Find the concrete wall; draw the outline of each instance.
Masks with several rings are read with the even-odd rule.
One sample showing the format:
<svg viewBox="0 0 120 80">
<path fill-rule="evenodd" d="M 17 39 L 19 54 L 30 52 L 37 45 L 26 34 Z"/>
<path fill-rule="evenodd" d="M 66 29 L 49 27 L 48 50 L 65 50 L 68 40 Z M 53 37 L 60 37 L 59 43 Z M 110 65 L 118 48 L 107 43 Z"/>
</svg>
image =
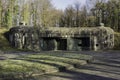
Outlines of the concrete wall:
<svg viewBox="0 0 120 80">
<path fill-rule="evenodd" d="M 39 31 L 37 30 L 39 29 L 35 29 L 31 27 L 32 28 L 26 27 L 14 27 L 16 28 L 12 28 L 9 32 L 9 39 L 8 39 L 11 45 L 12 46 L 19 49 L 37 50 L 66 50 L 73 51 L 90 50 L 96 50 L 94 51 L 100 50 L 109 49 L 113 48 L 114 44 L 114 34 L 113 30 L 109 29 L 102 27 L 104 28 L 97 28 L 99 29 L 94 28 L 90 30 L 82 30 L 81 32 L 77 32 L 80 34 L 74 34 L 73 32 L 74 37 L 72 37 L 68 34 L 63 35 L 63 37 L 58 36 L 57 34 L 51 37 L 47 37 L 47 36 L 52 33 L 47 34 L 46 35 L 45 30 L 43 34 L 41 33 L 42 31 L 43 30 Z M 46 36 L 43 37 L 44 33 Z M 53 31 L 48 31 L 51 32 Z"/>
</svg>

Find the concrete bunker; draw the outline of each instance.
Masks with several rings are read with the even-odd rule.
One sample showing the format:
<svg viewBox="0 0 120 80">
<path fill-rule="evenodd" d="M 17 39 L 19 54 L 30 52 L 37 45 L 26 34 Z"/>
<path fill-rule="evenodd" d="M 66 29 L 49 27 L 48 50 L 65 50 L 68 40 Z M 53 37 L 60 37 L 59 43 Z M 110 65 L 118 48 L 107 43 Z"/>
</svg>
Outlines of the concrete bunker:
<svg viewBox="0 0 120 80">
<path fill-rule="evenodd" d="M 79 40 L 78 43 L 78 47 L 79 47 L 83 50 L 89 50 L 90 46 L 90 37 L 82 37 L 78 38 L 75 38 Z"/>
<path fill-rule="evenodd" d="M 67 50 L 67 39 L 63 38 L 56 38 L 58 37 L 54 38 L 50 38 L 44 37 L 46 38 L 42 38 L 43 40 L 42 46 L 41 46 L 43 50 Z"/>
<path fill-rule="evenodd" d="M 39 50 L 39 51 L 44 50 L 44 51 L 55 50 L 53 51 L 60 50 L 76 51 L 87 50 L 96 50 L 94 51 L 101 50 L 109 49 L 113 48 L 114 44 L 114 32 L 111 28 L 107 27 L 90 27 L 92 28 L 86 27 L 69 28 L 61 27 L 63 28 L 58 27 L 54 27 L 44 28 L 39 27 L 39 29 L 33 27 L 27 26 L 17 26 L 19 27 L 14 27 L 10 29 L 9 33 L 9 37 L 8 39 L 11 45 L 16 48 L 22 49 Z"/>
</svg>

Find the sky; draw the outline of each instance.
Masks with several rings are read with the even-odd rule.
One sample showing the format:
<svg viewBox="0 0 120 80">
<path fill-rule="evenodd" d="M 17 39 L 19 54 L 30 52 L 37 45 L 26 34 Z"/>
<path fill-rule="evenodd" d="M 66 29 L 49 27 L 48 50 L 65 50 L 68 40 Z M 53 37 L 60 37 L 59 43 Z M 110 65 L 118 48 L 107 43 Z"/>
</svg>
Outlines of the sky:
<svg viewBox="0 0 120 80">
<path fill-rule="evenodd" d="M 55 7 L 58 9 L 64 10 L 67 6 L 75 4 L 77 2 L 81 3 L 81 5 L 85 4 L 86 0 L 52 0 L 52 3 L 54 6 Z"/>
</svg>

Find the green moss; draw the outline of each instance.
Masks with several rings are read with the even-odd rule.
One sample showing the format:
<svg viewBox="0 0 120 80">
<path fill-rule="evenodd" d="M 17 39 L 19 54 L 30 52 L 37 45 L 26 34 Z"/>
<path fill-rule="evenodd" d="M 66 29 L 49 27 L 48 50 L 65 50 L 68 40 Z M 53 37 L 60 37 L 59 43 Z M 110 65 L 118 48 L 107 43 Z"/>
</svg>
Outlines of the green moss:
<svg viewBox="0 0 120 80">
<path fill-rule="evenodd" d="M 0 49 L 3 50 L 13 50 L 13 47 L 12 49 L 7 39 L 5 38 L 4 33 L 5 33 L 9 30 L 5 28 L 0 28 Z"/>
</svg>

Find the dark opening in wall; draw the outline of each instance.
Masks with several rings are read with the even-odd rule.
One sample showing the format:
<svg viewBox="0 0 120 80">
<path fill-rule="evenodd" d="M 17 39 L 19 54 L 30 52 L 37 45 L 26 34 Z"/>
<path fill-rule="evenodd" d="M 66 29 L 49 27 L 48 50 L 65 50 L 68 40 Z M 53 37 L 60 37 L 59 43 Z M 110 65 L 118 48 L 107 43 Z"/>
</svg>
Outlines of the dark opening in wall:
<svg viewBox="0 0 120 80">
<path fill-rule="evenodd" d="M 90 38 L 88 37 L 83 37 L 81 38 L 82 42 L 82 46 L 85 47 L 90 47 Z"/>
<path fill-rule="evenodd" d="M 96 44 L 97 48 L 99 45 L 100 44 Z"/>
<path fill-rule="evenodd" d="M 81 48 L 82 44 L 82 42 L 81 39 L 78 43 L 78 47 L 79 45 Z"/>
<path fill-rule="evenodd" d="M 42 49 L 45 50 L 54 50 L 55 44 L 54 46 L 53 39 L 51 38 L 43 38 L 43 42 Z"/>
<path fill-rule="evenodd" d="M 81 38 L 77 38 L 75 39 L 79 40 L 78 45 L 79 48 L 80 46 L 82 50 L 88 50 L 90 47 L 90 37 L 79 37 Z"/>
<path fill-rule="evenodd" d="M 57 39 L 57 44 L 58 50 L 67 50 L 67 39 L 59 39 L 61 38 Z"/>
<path fill-rule="evenodd" d="M 55 38 L 43 38 L 43 50 L 67 50 L 67 39 L 58 38 L 54 37 Z"/>
</svg>

